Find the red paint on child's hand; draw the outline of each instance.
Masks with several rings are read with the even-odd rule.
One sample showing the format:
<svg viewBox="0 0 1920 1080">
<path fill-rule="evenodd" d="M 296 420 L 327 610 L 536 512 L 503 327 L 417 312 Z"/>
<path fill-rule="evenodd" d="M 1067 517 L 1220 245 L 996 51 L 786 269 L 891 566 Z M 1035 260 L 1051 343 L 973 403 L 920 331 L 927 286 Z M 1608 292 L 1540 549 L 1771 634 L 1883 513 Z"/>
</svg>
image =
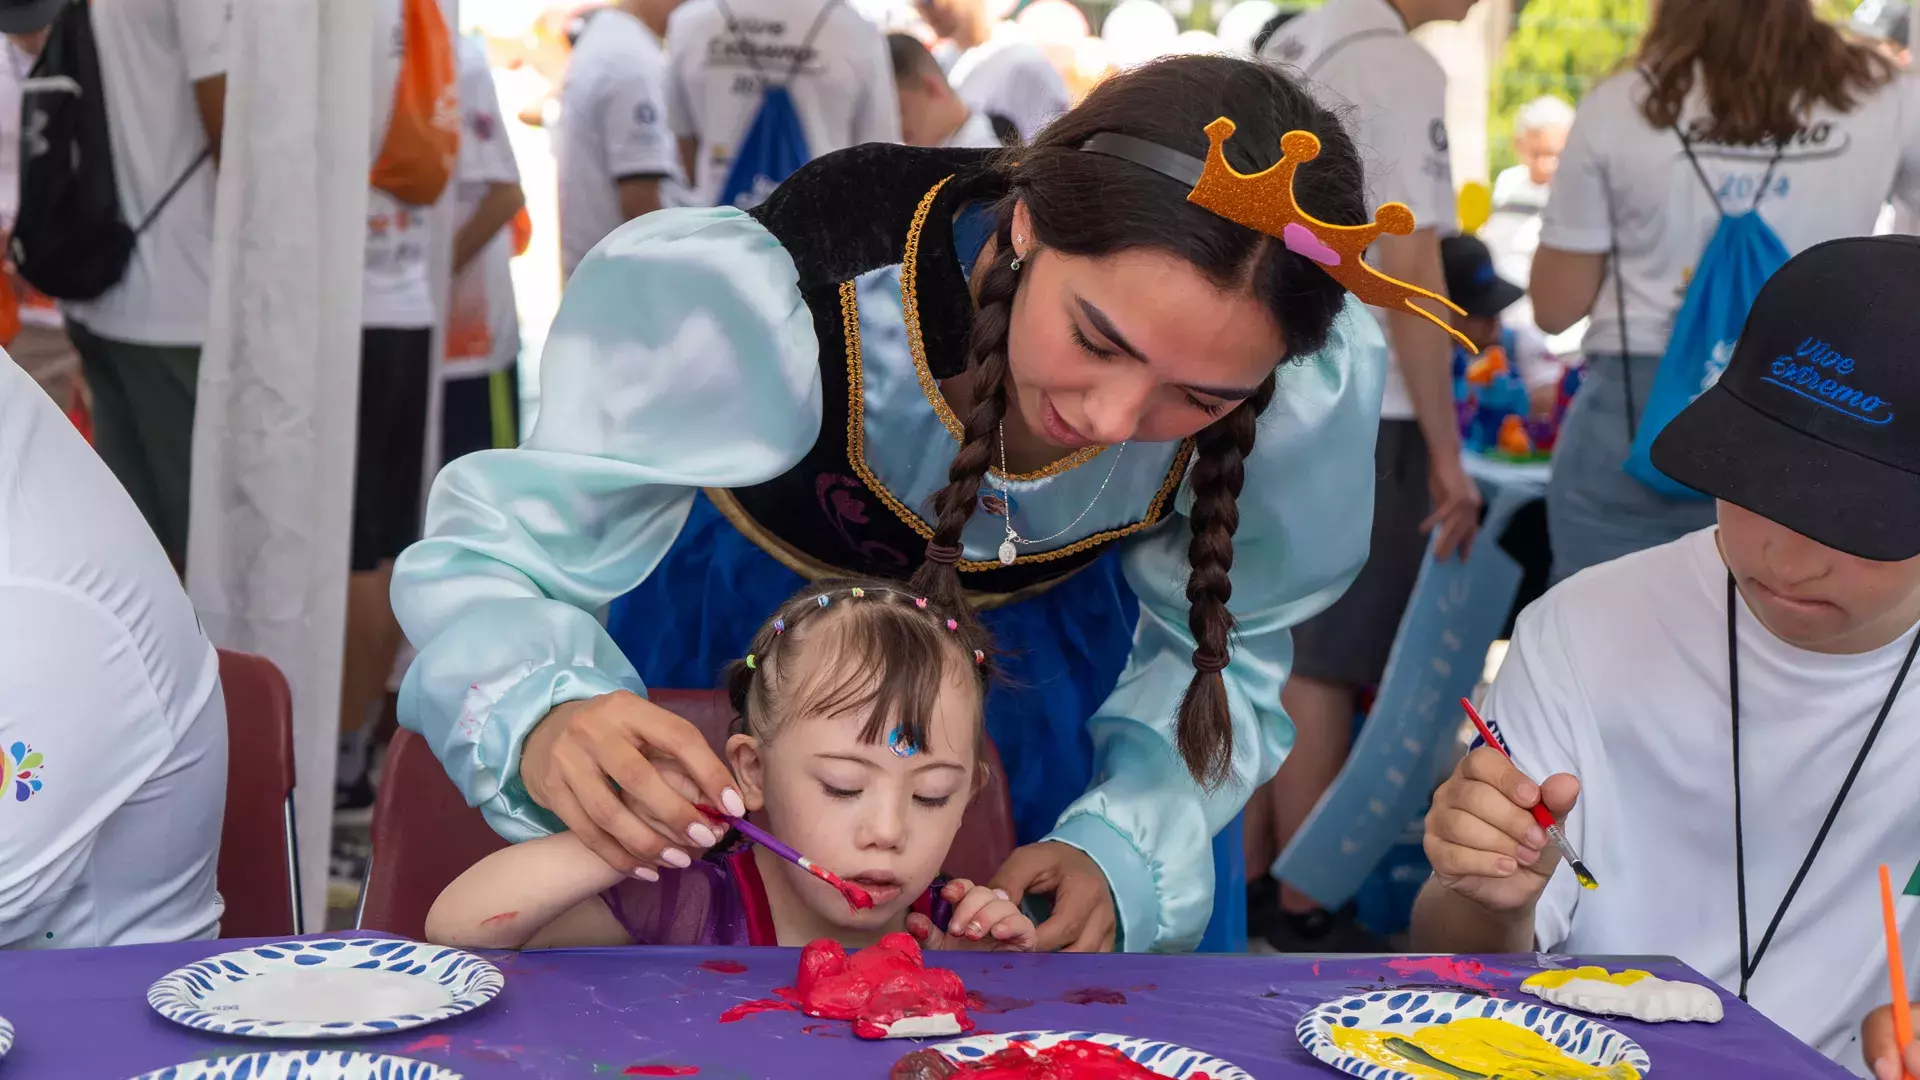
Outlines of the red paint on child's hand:
<svg viewBox="0 0 1920 1080">
<path fill-rule="evenodd" d="M 520 913 L 516 910 L 512 910 L 494 915 L 482 921 L 481 926 L 489 926 L 508 922 L 518 917 Z"/>
<path fill-rule="evenodd" d="M 699 1067 L 690 1066 L 658 1065 L 636 1065 L 624 1069 L 624 1075 L 633 1076 L 673 1077 L 694 1075 L 699 1073 Z"/>
<path fill-rule="evenodd" d="M 889 1025 L 904 1019 L 950 1015 L 963 1033 L 975 1027 L 967 1012 L 967 993 L 958 975 L 946 969 L 926 967 L 919 944 L 907 934 L 895 933 L 849 957 L 839 943 L 823 939 L 809 944 L 803 951 L 799 969 L 798 986 L 803 1012 L 819 1018 L 853 1021 L 855 1034 L 865 1038 L 883 1038 Z"/>
</svg>

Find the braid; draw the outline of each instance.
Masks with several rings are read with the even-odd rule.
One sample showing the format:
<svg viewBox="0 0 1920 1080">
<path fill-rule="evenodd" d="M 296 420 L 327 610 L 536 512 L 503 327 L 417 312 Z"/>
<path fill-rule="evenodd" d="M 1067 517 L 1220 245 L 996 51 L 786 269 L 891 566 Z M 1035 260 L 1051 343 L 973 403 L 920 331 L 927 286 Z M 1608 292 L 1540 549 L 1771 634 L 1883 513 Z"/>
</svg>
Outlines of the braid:
<svg viewBox="0 0 1920 1080">
<path fill-rule="evenodd" d="M 1224 781 L 1231 760 L 1233 732 L 1226 687 L 1220 672 L 1227 663 L 1235 621 L 1227 606 L 1232 593 L 1233 537 L 1239 521 L 1237 499 L 1244 482 L 1243 462 L 1254 446 L 1257 420 L 1275 393 L 1275 375 L 1269 375 L 1253 396 L 1227 416 L 1199 432 L 1196 438 L 1197 457 L 1189 480 L 1193 494 L 1188 586 L 1189 628 L 1196 642 L 1193 658 L 1196 671 L 1179 706 L 1176 744 L 1195 780 L 1210 787 Z"/>
<path fill-rule="evenodd" d="M 972 618 L 955 563 L 961 554 L 963 532 L 976 507 L 979 490 L 990 465 L 996 435 L 1007 408 L 1008 339 L 1013 301 L 1019 285 L 1019 272 L 1012 267 L 1011 215 L 1006 215 L 997 231 L 998 254 L 981 278 L 969 345 L 968 369 L 976 372 L 975 401 L 965 419 L 961 444 L 950 465 L 948 483 L 934 496 L 937 522 L 923 562 L 911 579 L 911 588 L 931 599 L 940 609 L 962 613 L 961 618 Z"/>
</svg>

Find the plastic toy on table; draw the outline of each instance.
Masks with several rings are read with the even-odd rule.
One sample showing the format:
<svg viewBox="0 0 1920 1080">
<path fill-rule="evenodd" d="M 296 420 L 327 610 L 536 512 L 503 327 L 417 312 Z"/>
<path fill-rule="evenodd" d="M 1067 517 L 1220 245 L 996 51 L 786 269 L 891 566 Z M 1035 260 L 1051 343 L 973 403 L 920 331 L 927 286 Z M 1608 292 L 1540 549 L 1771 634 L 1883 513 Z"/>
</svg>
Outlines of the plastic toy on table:
<svg viewBox="0 0 1920 1080">
<path fill-rule="evenodd" d="M 1473 452 L 1510 461 L 1529 462 L 1549 460 L 1556 441 L 1559 427 L 1580 379 L 1579 368 L 1572 369 L 1563 377 L 1553 412 L 1545 418 L 1534 415 L 1528 388 L 1503 345 L 1493 345 L 1476 358 L 1457 348 L 1454 355 L 1454 381 L 1457 415 L 1464 447 Z"/>
</svg>

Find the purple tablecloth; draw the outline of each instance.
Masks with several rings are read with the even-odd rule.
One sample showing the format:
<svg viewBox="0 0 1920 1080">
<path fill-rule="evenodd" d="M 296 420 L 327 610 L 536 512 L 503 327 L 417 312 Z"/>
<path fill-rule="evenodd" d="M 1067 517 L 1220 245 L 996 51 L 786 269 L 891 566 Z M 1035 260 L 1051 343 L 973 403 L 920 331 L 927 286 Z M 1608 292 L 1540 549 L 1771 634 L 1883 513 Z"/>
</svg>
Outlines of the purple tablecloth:
<svg viewBox="0 0 1920 1080">
<path fill-rule="evenodd" d="M 856 1041 L 845 1024 L 815 1021 L 792 1012 L 762 1012 L 722 1026 L 722 1011 L 793 983 L 798 957 L 794 950 L 633 948 L 496 956 L 507 983 L 499 998 L 479 1011 L 427 1029 L 333 1045 L 392 1052 L 444 1064 L 471 1078 L 660 1075 L 641 1066 L 694 1067 L 700 1080 L 756 1080 L 777 1077 L 881 1078 L 911 1043 Z M 1391 985 L 1448 983 L 1461 973 L 1444 959 L 997 955 L 947 954 L 938 961 L 955 969 L 990 1006 L 976 1017 L 984 1030 L 1090 1029 L 1155 1038 L 1199 1048 L 1239 1065 L 1260 1080 L 1339 1076 L 1301 1051 L 1293 1033 L 1300 1015 L 1322 1001 Z M 206 1035 L 163 1020 L 145 1004 L 147 986 L 176 967 L 250 942 L 224 941 L 94 950 L 0 953 L 0 1012 L 17 1027 L 17 1044 L 0 1068 L 0 1080 L 49 1077 L 112 1080 L 199 1058 L 293 1045 Z M 1617 1023 L 1647 1050 L 1655 1077 L 1802 1080 L 1847 1074 L 1749 1008 L 1725 995 L 1727 1018 L 1717 1025 Z M 1507 993 L 1542 963 L 1535 957 L 1487 958 L 1485 971 L 1467 977 Z M 1704 982 L 1681 965 L 1650 964 L 1656 975 Z"/>
</svg>

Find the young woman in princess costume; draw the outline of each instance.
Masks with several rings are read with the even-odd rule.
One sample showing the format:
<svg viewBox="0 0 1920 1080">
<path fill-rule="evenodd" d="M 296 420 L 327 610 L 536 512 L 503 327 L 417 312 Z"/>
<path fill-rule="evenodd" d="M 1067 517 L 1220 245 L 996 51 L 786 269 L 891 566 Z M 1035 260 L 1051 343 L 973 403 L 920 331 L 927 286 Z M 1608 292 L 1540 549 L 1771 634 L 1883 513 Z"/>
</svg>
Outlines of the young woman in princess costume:
<svg viewBox="0 0 1920 1080">
<path fill-rule="evenodd" d="M 539 424 L 522 449 L 474 454 L 449 465 L 433 486 L 426 538 L 399 560 L 394 607 L 420 654 L 402 689 L 401 720 L 427 737 L 455 781 L 504 836 L 521 841 L 567 828 L 617 871 L 673 864 L 716 841 L 694 798 L 742 811 L 731 776 L 692 726 L 642 699 L 645 687 L 712 687 L 769 611 L 808 580 L 852 575 L 894 578 L 941 610 L 977 614 L 1002 647 L 1007 679 L 987 697 L 987 727 L 1007 768 L 1022 846 L 990 883 L 1015 897 L 1045 899 L 1039 949 L 1242 949 L 1245 940 L 1239 813 L 1250 791 L 1274 773 L 1291 740 L 1278 695 L 1291 658 L 1288 628 L 1331 603 L 1368 553 L 1372 456 L 1386 358 L 1378 330 L 1357 299 L 1408 307 L 1415 290 L 1371 273 L 1358 256 L 1381 229 L 1412 230 L 1405 208 L 1387 206 L 1369 226 L 1358 154 L 1337 120 L 1276 69 L 1224 57 L 1181 57 L 1115 76 L 1028 146 L 1008 153 L 866 145 L 803 168 L 757 210 L 692 209 L 655 213 L 616 230 L 575 271 L 547 342 Z"/>
</svg>

